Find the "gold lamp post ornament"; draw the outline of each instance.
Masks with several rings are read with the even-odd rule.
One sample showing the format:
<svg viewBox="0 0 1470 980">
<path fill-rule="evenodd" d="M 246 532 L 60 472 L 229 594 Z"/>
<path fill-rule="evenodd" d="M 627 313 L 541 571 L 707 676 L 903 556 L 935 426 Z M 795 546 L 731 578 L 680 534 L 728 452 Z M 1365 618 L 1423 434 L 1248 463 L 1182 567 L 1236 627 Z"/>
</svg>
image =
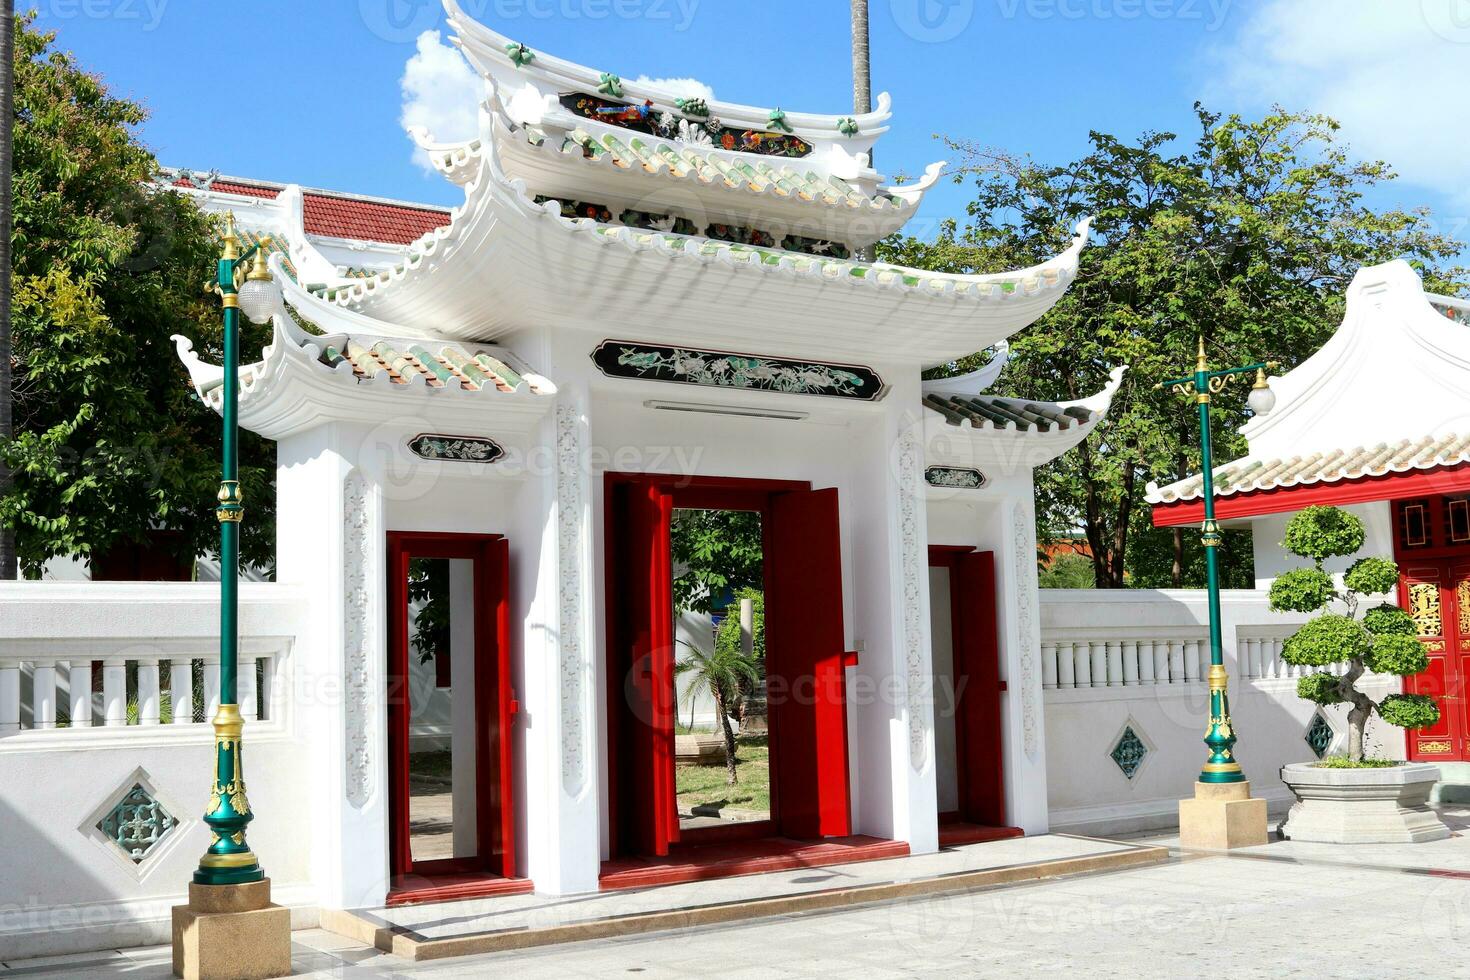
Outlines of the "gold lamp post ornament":
<svg viewBox="0 0 1470 980">
<path fill-rule="evenodd" d="M 223 329 L 223 372 L 220 407 L 223 425 L 221 479 L 215 512 L 220 529 L 220 630 L 219 705 L 213 720 L 215 744 L 211 790 L 204 821 L 211 831 L 210 842 L 189 887 L 190 904 L 173 908 L 174 974 L 185 977 L 267 978 L 290 974 L 290 911 L 270 903 L 270 883 L 246 840 L 246 830 L 254 815 L 246 794 L 243 757 L 244 719 L 238 703 L 238 596 L 240 527 L 244 517 L 243 496 L 238 478 L 239 318 L 242 312 L 255 323 L 266 323 L 280 302 L 266 259 L 264 237 L 243 251 L 232 213 L 226 216 L 221 252 L 209 291 L 221 296 Z"/>
<path fill-rule="evenodd" d="M 1278 366 L 1272 361 L 1221 370 L 1210 370 L 1203 336 L 1198 343 L 1194 374 L 1160 383 L 1156 388 L 1168 388 L 1192 400 L 1197 412 L 1201 444 L 1204 517 L 1200 538 L 1205 551 L 1210 645 L 1210 665 L 1207 677 L 1209 700 L 1209 716 L 1204 741 L 1210 752 L 1196 783 L 1195 798 L 1180 801 L 1180 841 L 1185 847 L 1225 848 L 1266 843 L 1266 801 L 1250 797 L 1249 784 L 1233 751 L 1238 738 L 1229 711 L 1228 677 L 1223 658 L 1218 552 L 1223 540 L 1215 514 L 1210 417 L 1213 396 L 1222 392 L 1235 376 L 1254 373 L 1257 379 L 1247 401 L 1254 414 L 1265 415 L 1275 407 L 1275 394 L 1271 391 L 1265 371 Z"/>
</svg>

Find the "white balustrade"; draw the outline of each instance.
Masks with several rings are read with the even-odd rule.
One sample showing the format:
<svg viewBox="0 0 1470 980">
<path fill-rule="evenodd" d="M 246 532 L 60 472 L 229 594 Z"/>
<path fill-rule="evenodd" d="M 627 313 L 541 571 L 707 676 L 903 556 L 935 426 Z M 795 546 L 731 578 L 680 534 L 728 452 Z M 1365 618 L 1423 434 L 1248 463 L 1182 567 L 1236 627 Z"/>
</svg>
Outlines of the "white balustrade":
<svg viewBox="0 0 1470 980">
<path fill-rule="evenodd" d="M 1102 641 L 1093 641 L 1089 644 L 1090 652 L 1091 684 L 1095 687 L 1108 686 L 1108 669 L 1107 644 Z"/>
<path fill-rule="evenodd" d="M 1055 689 L 1058 685 L 1057 643 L 1043 642 L 1042 647 L 1042 657 L 1043 689 Z"/>
<path fill-rule="evenodd" d="M 103 659 L 103 716 L 104 724 L 109 727 L 123 726 L 127 723 L 126 660 L 119 658 Z"/>
<path fill-rule="evenodd" d="M 20 729 L 20 664 L 8 664 L 0 663 L 0 733 L 15 731 Z"/>
<path fill-rule="evenodd" d="M 1124 682 L 1124 676 L 1121 644 L 1116 641 L 1110 641 L 1105 644 L 1105 655 L 1107 671 L 1107 686 L 1121 686 Z"/>
<path fill-rule="evenodd" d="M 1128 685 L 1138 685 L 1140 681 L 1140 644 L 1135 640 L 1126 640 L 1121 643 L 1122 654 L 1123 684 Z"/>
<path fill-rule="evenodd" d="M 170 662 L 170 699 L 172 724 L 189 724 L 194 722 L 193 709 L 193 681 L 192 660 L 182 657 L 175 657 Z"/>
<path fill-rule="evenodd" d="M 220 702 L 220 662 L 218 653 L 204 657 L 203 674 L 203 689 L 204 719 L 206 723 L 211 722 L 217 714 Z"/>
<path fill-rule="evenodd" d="M 158 657 L 140 658 L 136 664 L 137 684 L 138 725 L 156 725 L 160 723 L 161 713 L 161 697 L 159 667 Z"/>
<path fill-rule="evenodd" d="M 1073 643 L 1075 674 L 1075 686 L 1081 688 L 1093 686 L 1093 680 L 1090 644 L 1086 642 Z"/>
<path fill-rule="evenodd" d="M 92 725 L 93 708 L 92 688 L 93 684 L 92 664 L 89 659 L 72 659 L 68 665 L 69 718 L 71 728 L 88 727 Z"/>
<path fill-rule="evenodd" d="M 237 697 L 243 718 L 249 722 L 257 719 L 257 692 L 256 663 L 254 658 L 243 654 L 239 657 L 239 671 L 237 685 Z"/>
<path fill-rule="evenodd" d="M 1069 642 L 1062 642 L 1057 644 L 1058 688 L 1067 689 L 1076 688 L 1075 671 L 1074 645 Z"/>
<path fill-rule="evenodd" d="M 36 661 L 33 665 L 32 675 L 33 693 L 32 701 L 33 727 L 37 729 L 51 729 L 56 727 L 56 661 Z"/>
</svg>

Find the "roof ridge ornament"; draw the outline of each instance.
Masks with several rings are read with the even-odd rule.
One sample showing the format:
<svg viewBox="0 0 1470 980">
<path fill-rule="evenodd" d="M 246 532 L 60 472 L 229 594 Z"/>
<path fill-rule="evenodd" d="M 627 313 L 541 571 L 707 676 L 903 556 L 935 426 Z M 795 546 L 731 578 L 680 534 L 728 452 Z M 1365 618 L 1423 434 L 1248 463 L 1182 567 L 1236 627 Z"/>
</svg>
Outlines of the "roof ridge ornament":
<svg viewBox="0 0 1470 980">
<path fill-rule="evenodd" d="M 772 130 L 781 131 L 791 135 L 794 131 L 787 121 L 787 114 L 781 108 L 777 107 L 769 112 L 769 124 Z"/>
<path fill-rule="evenodd" d="M 601 71 L 599 83 L 597 87 L 597 92 L 616 98 L 620 98 L 624 95 L 624 91 L 621 78 L 616 74 Z"/>
<path fill-rule="evenodd" d="M 522 68 L 536 58 L 536 54 L 528 46 L 522 43 L 512 41 L 505 45 L 506 54 L 517 68 Z"/>
<path fill-rule="evenodd" d="M 709 119 L 710 111 L 707 101 L 700 97 L 691 97 L 689 98 L 675 98 L 675 105 L 682 113 L 692 118 Z"/>
<path fill-rule="evenodd" d="M 839 120 L 837 126 L 838 131 L 843 135 L 849 138 L 855 137 L 860 132 L 860 128 L 853 117 L 849 116 Z"/>
</svg>

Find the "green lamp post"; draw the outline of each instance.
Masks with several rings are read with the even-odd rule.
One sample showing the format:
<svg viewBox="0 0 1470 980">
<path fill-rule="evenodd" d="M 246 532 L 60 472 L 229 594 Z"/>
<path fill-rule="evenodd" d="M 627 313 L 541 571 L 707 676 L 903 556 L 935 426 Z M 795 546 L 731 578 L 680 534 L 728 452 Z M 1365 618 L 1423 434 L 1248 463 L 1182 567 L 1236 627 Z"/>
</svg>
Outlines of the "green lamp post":
<svg viewBox="0 0 1470 980">
<path fill-rule="evenodd" d="M 1234 376 L 1255 372 L 1256 380 L 1247 402 L 1256 416 L 1264 416 L 1274 408 L 1276 397 L 1267 380 L 1266 369 L 1279 366 L 1274 362 L 1263 362 L 1217 371 L 1210 370 L 1202 336 L 1199 340 L 1195 373 L 1187 377 L 1163 382 L 1156 388 L 1169 388 L 1194 400 L 1197 407 L 1202 456 L 1202 492 L 1205 514 L 1201 539 L 1205 550 L 1211 663 L 1208 678 L 1210 694 L 1210 718 L 1204 741 L 1210 752 L 1199 779 L 1201 783 L 1245 783 L 1244 773 L 1232 754 L 1237 739 L 1231 721 L 1227 691 L 1227 674 L 1223 662 L 1218 555 L 1222 535 L 1215 517 L 1210 419 L 1211 400 Z"/>
<path fill-rule="evenodd" d="M 265 873 L 244 839 L 246 828 L 253 816 L 246 795 L 242 756 L 243 717 L 238 704 L 237 685 L 238 653 L 238 577 L 240 524 L 243 516 L 243 500 L 238 480 L 237 431 L 239 320 L 242 311 L 256 324 L 268 320 L 274 304 L 274 288 L 266 262 L 265 238 L 242 253 L 232 214 L 226 216 L 225 235 L 214 282 L 206 286 L 221 297 L 223 312 L 223 367 L 221 412 L 223 420 L 222 476 L 216 513 L 220 528 L 220 580 L 221 616 L 219 683 L 220 703 L 212 724 L 215 732 L 215 772 L 208 811 L 203 818 L 212 832 L 211 842 L 193 878 L 200 885 L 231 885 L 262 881 Z"/>
</svg>

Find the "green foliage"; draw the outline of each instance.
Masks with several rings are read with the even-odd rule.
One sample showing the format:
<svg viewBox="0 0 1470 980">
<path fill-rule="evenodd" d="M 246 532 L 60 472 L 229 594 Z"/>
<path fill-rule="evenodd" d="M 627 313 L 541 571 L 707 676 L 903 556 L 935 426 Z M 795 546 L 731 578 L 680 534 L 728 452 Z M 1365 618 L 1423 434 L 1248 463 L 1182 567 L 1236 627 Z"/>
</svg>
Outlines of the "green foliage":
<svg viewBox="0 0 1470 980">
<path fill-rule="evenodd" d="M 1038 580 L 1041 589 L 1090 589 L 1095 587 L 1095 576 L 1092 561 L 1084 555 L 1074 552 L 1063 552 L 1056 555 L 1038 571 Z"/>
<path fill-rule="evenodd" d="M 1290 553 L 1319 563 L 1329 558 L 1354 554 L 1362 547 L 1365 539 L 1365 530 L 1362 521 L 1350 512 L 1332 506 L 1312 506 L 1299 511 L 1288 524 L 1282 544 Z"/>
<path fill-rule="evenodd" d="M 1043 262 L 1065 247 L 1079 218 L 1095 214 L 1094 243 L 1082 252 L 1078 280 L 1052 310 L 1010 341 L 1011 360 L 997 390 L 1005 395 L 1064 400 L 1084 398 L 1103 388 L 1109 368 L 1128 363 L 1132 368 L 1106 419 L 1082 446 L 1037 471 L 1038 534 L 1043 540 L 1084 528 L 1101 585 L 1152 584 L 1159 568 L 1169 576 L 1173 559 L 1165 545 L 1162 566 L 1128 560 L 1135 541 L 1152 534 L 1143 495 L 1149 480 L 1167 482 L 1200 470 L 1200 448 L 1194 406 L 1152 386 L 1193 369 L 1196 336 L 1204 336 L 1211 359 L 1223 367 L 1271 356 L 1293 366 L 1320 347 L 1340 323 L 1344 289 L 1360 266 L 1403 256 L 1425 268 L 1428 288 L 1454 290 L 1442 269 L 1463 247 L 1421 211 L 1375 210 L 1373 189 L 1394 177 L 1386 163 L 1351 161 L 1331 119 L 1277 110 L 1256 121 L 1197 109 L 1198 131 L 1182 140 L 1168 132 L 1147 132 L 1133 141 L 1094 131 L 1089 150 L 1078 160 L 1046 165 L 963 141 L 951 141 L 964 160 L 955 179 L 974 183 L 975 197 L 964 222 L 947 222 L 933 240 L 896 236 L 880 244 L 880 258 L 947 272 L 995 272 Z M 1248 417 L 1242 383 L 1216 398 L 1210 407 L 1217 462 L 1240 455 L 1246 447 L 1236 430 Z M 976 368 L 988 355 L 980 354 L 946 367 L 956 373 Z M 1249 550 L 1231 556 L 1248 564 Z"/>
<path fill-rule="evenodd" d="M 1331 577 L 1321 570 L 1315 567 L 1290 570 L 1273 580 L 1269 593 L 1270 610 L 1278 612 L 1286 611 L 1308 613 L 1323 609 L 1337 595 Z"/>
<path fill-rule="evenodd" d="M 1207 580 L 1205 549 L 1197 529 L 1154 528 L 1145 522 L 1129 533 L 1125 562 L 1126 584 L 1134 588 L 1204 588 Z M 1253 589 L 1255 585 L 1252 533 L 1247 530 L 1224 530 L 1218 553 L 1221 587 L 1227 589 Z M 1178 579 L 1174 576 L 1176 529 L 1180 546 Z"/>
<path fill-rule="evenodd" d="M 1368 652 L 1371 638 L 1360 622 L 1347 616 L 1328 614 L 1317 617 L 1305 624 L 1283 643 L 1282 657 L 1289 664 L 1301 666 L 1324 666 L 1363 657 Z"/>
<path fill-rule="evenodd" d="M 46 559 L 61 555 L 91 556 L 149 541 L 154 530 L 180 532 L 157 540 L 186 560 L 217 547 L 218 526 L 214 516 L 221 434 L 219 417 L 198 404 L 169 337 L 181 333 L 206 359 L 219 359 L 219 305 L 200 290 L 216 254 L 213 224 L 187 197 L 148 189 L 159 167 L 136 133 L 146 114 L 140 105 L 111 95 L 101 80 L 53 45 L 54 35 L 33 30 L 33 14 L 16 20 L 14 79 L 13 385 L 15 436 L 0 448 L 14 473 L 14 484 L 0 501 L 0 521 L 15 527 L 18 555 L 27 575 L 36 575 Z M 274 453 L 263 440 L 242 432 L 240 476 L 249 511 L 242 528 L 242 556 L 246 562 L 270 565 L 274 547 Z M 267 335 L 259 328 L 245 331 L 242 348 L 247 357 L 258 352 Z"/>
<path fill-rule="evenodd" d="M 1346 702 L 1340 692 L 1340 678 L 1332 674 L 1320 673 L 1312 673 L 1299 678 L 1297 685 L 1297 696 L 1321 705 L 1328 705 Z"/>
<path fill-rule="evenodd" d="M 1428 665 L 1428 656 L 1422 643 L 1417 637 L 1394 633 L 1374 637 L 1371 647 L 1364 661 L 1368 669 L 1376 673 L 1406 676 L 1422 672 Z"/>
<path fill-rule="evenodd" d="M 1385 637 L 1394 635 L 1417 637 L 1418 628 L 1409 614 L 1398 607 L 1390 604 L 1382 604 L 1367 611 L 1362 620 L 1366 629 L 1376 637 Z"/>
<path fill-rule="evenodd" d="M 717 647 L 735 652 L 741 652 L 740 601 L 747 598 L 753 600 L 753 622 L 752 635 L 753 655 L 758 662 L 764 662 L 766 648 L 765 643 L 764 596 L 760 590 L 752 588 L 743 588 L 737 591 L 730 605 L 726 607 L 725 615 L 716 631 L 715 642 Z"/>
<path fill-rule="evenodd" d="M 407 590 L 408 601 L 416 606 L 411 643 L 421 663 L 429 663 L 439 653 L 449 654 L 451 616 L 449 582 L 450 560 L 414 558 L 410 562 Z"/>
<path fill-rule="evenodd" d="M 743 589 L 761 589 L 763 582 L 763 553 L 760 515 L 755 512 L 681 509 L 675 511 L 672 529 L 672 555 L 676 574 L 673 590 L 676 608 L 709 613 L 723 607 L 729 596 Z"/>
<path fill-rule="evenodd" d="M 686 701 L 691 702 L 704 692 L 712 695 L 718 704 L 728 711 L 737 703 L 741 690 L 759 684 L 762 678 L 759 665 L 753 657 L 746 657 L 738 648 L 734 650 L 717 646 L 711 651 L 704 651 L 695 646 L 685 644 L 689 654 L 675 664 L 675 673 L 679 676 L 690 675 L 690 681 L 686 689 Z"/>
<path fill-rule="evenodd" d="M 1398 760 L 1375 759 L 1364 758 L 1356 761 L 1345 756 L 1330 756 L 1314 764 L 1317 768 L 1340 769 L 1371 769 L 1390 768 L 1404 764 Z"/>
<path fill-rule="evenodd" d="M 1437 723 L 1440 718 L 1440 711 L 1433 698 L 1424 695 L 1410 694 L 1391 694 L 1384 698 L 1377 708 L 1379 715 L 1387 722 L 1401 728 L 1417 730 L 1429 727 Z"/>
<path fill-rule="evenodd" d="M 1347 588 L 1363 595 L 1379 595 L 1389 593 L 1397 589 L 1399 580 L 1399 567 L 1393 560 L 1380 557 L 1365 557 L 1354 563 L 1345 574 L 1344 581 Z"/>
</svg>

